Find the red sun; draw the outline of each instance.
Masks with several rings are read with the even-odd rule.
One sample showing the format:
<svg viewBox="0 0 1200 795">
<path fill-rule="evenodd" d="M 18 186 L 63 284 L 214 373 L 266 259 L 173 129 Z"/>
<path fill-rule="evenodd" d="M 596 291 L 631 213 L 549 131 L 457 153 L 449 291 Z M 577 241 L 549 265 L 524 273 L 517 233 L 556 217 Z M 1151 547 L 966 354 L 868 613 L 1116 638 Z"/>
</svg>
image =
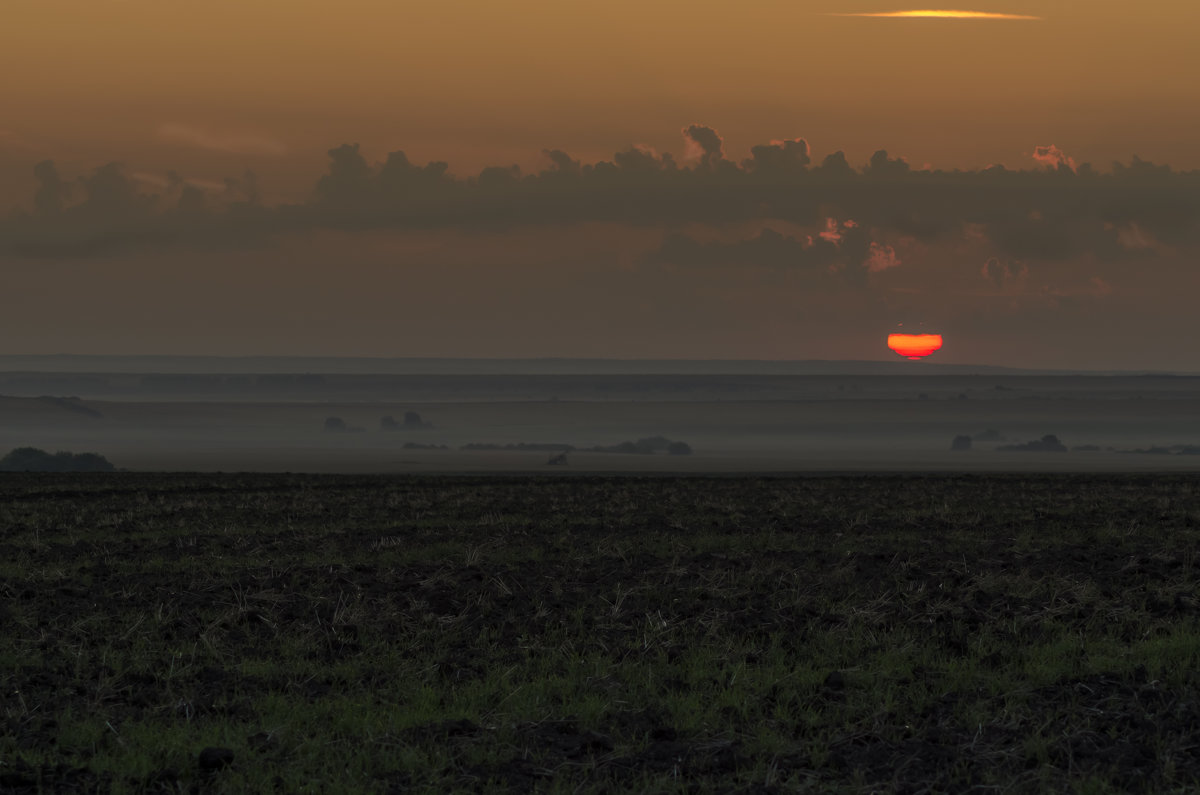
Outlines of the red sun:
<svg viewBox="0 0 1200 795">
<path fill-rule="evenodd" d="M 928 356 L 942 347 L 944 341 L 941 334 L 898 334 L 894 333 L 888 335 L 888 347 L 901 356 L 914 360 L 921 359 Z"/>
</svg>

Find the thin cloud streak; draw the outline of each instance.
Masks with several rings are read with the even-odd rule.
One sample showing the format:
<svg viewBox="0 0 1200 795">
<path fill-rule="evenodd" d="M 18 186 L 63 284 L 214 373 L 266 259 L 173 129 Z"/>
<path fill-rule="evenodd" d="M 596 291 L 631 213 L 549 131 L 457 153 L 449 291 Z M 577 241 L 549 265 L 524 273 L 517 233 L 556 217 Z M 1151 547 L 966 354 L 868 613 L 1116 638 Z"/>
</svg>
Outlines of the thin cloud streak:
<svg viewBox="0 0 1200 795">
<path fill-rule="evenodd" d="M 932 19 L 1008 20 L 1042 20 L 1039 16 L 988 12 L 957 10 L 901 10 L 886 12 L 829 13 L 828 16 L 879 18 Z"/>
<path fill-rule="evenodd" d="M 157 135 L 162 139 L 210 150 L 245 155 L 282 156 L 287 152 L 286 146 L 281 142 L 262 136 L 250 134 L 231 134 L 215 133 L 181 124 L 173 123 L 164 123 L 157 128 Z"/>
</svg>

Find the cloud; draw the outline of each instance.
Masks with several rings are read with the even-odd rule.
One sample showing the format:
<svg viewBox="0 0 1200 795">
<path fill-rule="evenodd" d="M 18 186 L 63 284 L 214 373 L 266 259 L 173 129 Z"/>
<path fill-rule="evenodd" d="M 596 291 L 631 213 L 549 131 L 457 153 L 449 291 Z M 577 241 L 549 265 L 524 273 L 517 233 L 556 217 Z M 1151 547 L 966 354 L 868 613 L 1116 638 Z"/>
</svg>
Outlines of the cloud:
<svg viewBox="0 0 1200 795">
<path fill-rule="evenodd" d="M 956 10 L 897 10 L 899 11 L 878 12 L 830 13 L 826 16 L 881 18 L 920 19 L 996 20 L 1024 21 L 1041 20 L 1039 16 L 991 12 Z"/>
<path fill-rule="evenodd" d="M 875 273 L 900 266 L 902 263 L 891 245 L 883 245 L 872 241 L 869 246 L 869 252 L 865 263 L 868 273 Z"/>
<path fill-rule="evenodd" d="M 703 242 L 682 233 L 669 234 L 658 249 L 650 256 L 650 260 L 684 267 L 709 267 L 767 268 L 804 271 L 827 280 L 838 280 L 858 284 L 864 283 L 866 274 L 899 264 L 888 259 L 889 252 L 893 260 L 895 252 L 875 244 L 862 227 L 852 222 L 840 223 L 828 218 L 822 232 L 798 236 L 786 235 L 770 228 L 763 229 L 756 236 L 730 242 L 719 241 Z M 873 262 L 885 266 L 871 268 Z"/>
<path fill-rule="evenodd" d="M 287 147 L 280 141 L 261 135 L 246 133 L 219 133 L 177 123 L 164 123 L 157 128 L 156 133 L 160 139 L 204 149 L 235 154 L 277 157 L 287 153 Z"/>
<path fill-rule="evenodd" d="M 27 256 L 87 256 L 136 247 L 245 245 L 247 241 L 311 230 L 541 228 L 586 224 L 612 224 L 673 234 L 693 227 L 755 235 L 768 226 L 805 231 L 791 243 L 766 237 L 740 253 L 758 253 L 761 262 L 817 262 L 823 249 L 808 250 L 807 236 L 840 249 L 838 261 L 868 274 L 889 271 L 914 260 L 906 245 L 958 247 L 973 261 L 1020 262 L 1039 269 L 1046 263 L 1089 257 L 1106 270 L 1129 261 L 1200 254 L 1200 173 L 1178 171 L 1134 157 L 1104 173 L 1075 162 L 1053 144 L 1034 148 L 1035 162 L 1052 166 L 1016 170 L 997 165 L 974 171 L 913 170 L 905 160 L 880 149 L 856 169 L 840 150 L 815 158 L 808 140 L 799 137 L 752 145 L 742 161 L 727 159 L 724 142 L 716 128 L 694 123 L 682 129 L 687 159 L 637 144 L 596 162 L 583 162 L 560 149 L 545 149 L 545 167 L 528 174 L 511 165 L 492 165 L 473 175 L 454 176 L 446 162 L 413 163 L 402 150 L 374 158 L 353 142 L 330 148 L 324 174 L 314 175 L 312 194 L 296 204 L 261 206 L 257 179 L 250 171 L 220 183 L 168 174 L 162 177 L 109 164 L 82 175 L 63 175 L 53 161 L 41 161 L 33 171 L 38 183 L 27 209 L 0 220 L 0 253 L 18 251 Z M 733 266 L 736 251 L 701 251 L 698 259 Z"/>
<path fill-rule="evenodd" d="M 224 191 L 227 187 L 227 182 L 190 178 L 183 178 L 173 171 L 163 175 L 142 171 L 130 173 L 130 177 L 139 183 L 166 191 L 173 192 L 178 190 L 185 186 L 190 186 L 204 191 L 217 192 Z"/>
<path fill-rule="evenodd" d="M 712 128 L 698 124 L 693 124 L 681 130 L 685 140 L 685 159 L 691 161 L 698 161 L 698 165 L 703 168 L 711 169 L 724 159 L 723 141 L 719 134 Z"/>
<path fill-rule="evenodd" d="M 1032 155 L 1034 160 L 1051 168 L 1060 169 L 1066 168 L 1073 172 L 1077 170 L 1076 162 L 1056 146 L 1052 144 L 1045 146 L 1036 146 Z"/>
<path fill-rule="evenodd" d="M 863 172 L 872 177 L 902 177 L 910 173 L 910 165 L 902 158 L 890 158 L 887 151 L 882 149 L 874 152 Z"/>
<path fill-rule="evenodd" d="M 552 165 L 552 171 L 559 174 L 569 176 L 576 176 L 580 174 L 581 170 L 581 165 L 580 161 L 573 159 L 565 151 L 554 149 L 555 150 L 546 149 L 542 152 L 550 161 Z"/>
<path fill-rule="evenodd" d="M 644 173 L 648 172 L 671 171 L 677 168 L 674 159 L 669 153 L 658 154 L 654 148 L 644 144 L 636 144 L 624 151 L 615 153 L 613 162 L 617 168 L 623 171 Z"/>
<path fill-rule="evenodd" d="M 53 161 L 46 160 L 34 165 L 34 175 L 38 182 L 38 186 L 34 198 L 35 213 L 44 217 L 51 217 L 59 214 L 70 197 L 71 191 L 71 186 L 62 180 Z"/>
<path fill-rule="evenodd" d="M 751 146 L 751 158 L 743 161 L 742 167 L 745 171 L 759 175 L 776 175 L 780 176 L 793 175 L 806 168 L 811 162 L 811 151 L 808 142 L 800 137 L 786 140 L 773 140 L 768 144 Z"/>
</svg>

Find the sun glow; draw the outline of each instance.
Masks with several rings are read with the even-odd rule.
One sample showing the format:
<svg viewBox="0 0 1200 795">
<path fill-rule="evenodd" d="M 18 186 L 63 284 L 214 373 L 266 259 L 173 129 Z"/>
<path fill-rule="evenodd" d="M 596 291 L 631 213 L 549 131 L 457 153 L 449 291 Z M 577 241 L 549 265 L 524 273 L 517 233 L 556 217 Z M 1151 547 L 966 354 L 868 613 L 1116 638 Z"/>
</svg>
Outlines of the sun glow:
<svg viewBox="0 0 1200 795">
<path fill-rule="evenodd" d="M 960 19 L 1017 20 L 1041 20 L 1039 16 L 974 11 L 954 10 L 902 10 L 887 12 L 833 13 L 828 15 L 835 16 L 885 18 L 925 18 Z"/>
<path fill-rule="evenodd" d="M 942 334 L 904 334 L 894 333 L 888 335 L 888 347 L 899 355 L 910 359 L 917 360 L 928 356 L 942 347 L 943 341 Z"/>
</svg>

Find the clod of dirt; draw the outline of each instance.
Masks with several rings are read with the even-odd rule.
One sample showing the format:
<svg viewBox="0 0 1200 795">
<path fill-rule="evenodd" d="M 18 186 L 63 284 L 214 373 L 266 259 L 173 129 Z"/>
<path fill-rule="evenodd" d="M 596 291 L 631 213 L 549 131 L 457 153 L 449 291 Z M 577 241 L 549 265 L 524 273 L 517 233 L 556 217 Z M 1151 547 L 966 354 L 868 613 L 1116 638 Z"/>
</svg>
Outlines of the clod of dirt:
<svg viewBox="0 0 1200 795">
<path fill-rule="evenodd" d="M 827 675 L 824 681 L 824 686 L 827 690 L 836 691 L 840 691 L 844 690 L 846 686 L 846 682 L 844 674 L 840 671 L 834 670 Z"/>
<path fill-rule="evenodd" d="M 215 772 L 231 765 L 234 760 L 234 754 L 231 749 L 214 747 L 207 747 L 200 752 L 198 759 L 199 768 L 205 772 Z"/>
</svg>

